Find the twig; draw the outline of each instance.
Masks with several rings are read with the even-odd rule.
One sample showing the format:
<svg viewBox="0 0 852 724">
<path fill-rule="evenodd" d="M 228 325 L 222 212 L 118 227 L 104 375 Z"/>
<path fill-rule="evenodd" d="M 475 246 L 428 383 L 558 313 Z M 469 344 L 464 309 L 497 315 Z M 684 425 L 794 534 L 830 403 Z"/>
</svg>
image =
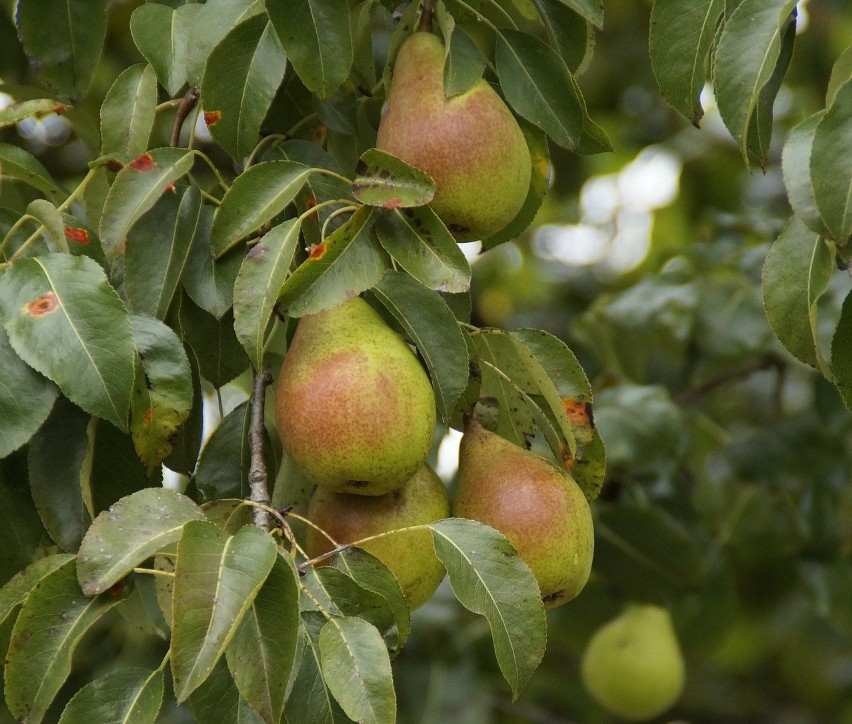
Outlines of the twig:
<svg viewBox="0 0 852 724">
<path fill-rule="evenodd" d="M 686 405 L 695 402 L 709 393 L 726 384 L 746 378 L 757 372 L 774 369 L 779 375 L 783 374 L 785 366 L 783 361 L 772 355 L 766 355 L 745 364 L 728 369 L 707 380 L 696 387 L 682 391 L 674 396 L 674 401 L 681 405 Z"/>
<path fill-rule="evenodd" d="M 431 32 L 434 10 L 434 0 L 423 0 L 421 7 L 421 14 L 418 26 L 418 31 L 423 32 Z"/>
<path fill-rule="evenodd" d="M 264 405 L 265 389 L 271 382 L 271 375 L 265 371 L 255 377 L 251 406 L 250 446 L 251 458 L 249 473 L 250 496 L 252 502 L 268 505 L 270 501 L 267 482 L 267 473 L 264 458 Z M 253 507 L 253 523 L 263 530 L 269 531 L 271 526 L 270 517 L 266 511 L 259 507 Z"/>
<path fill-rule="evenodd" d="M 178 107 L 170 139 L 170 146 L 174 148 L 178 147 L 180 140 L 180 132 L 185 121 L 195 106 L 199 98 L 199 92 L 197 88 L 190 88 L 185 94 Z"/>
</svg>

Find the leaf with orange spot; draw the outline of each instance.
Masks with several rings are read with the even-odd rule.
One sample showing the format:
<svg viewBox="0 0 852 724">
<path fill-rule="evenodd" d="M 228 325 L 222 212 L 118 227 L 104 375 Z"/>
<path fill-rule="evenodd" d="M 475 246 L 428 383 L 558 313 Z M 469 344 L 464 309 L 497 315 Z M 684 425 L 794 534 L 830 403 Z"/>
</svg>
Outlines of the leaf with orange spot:
<svg viewBox="0 0 852 724">
<path fill-rule="evenodd" d="M 34 299 L 28 302 L 25 306 L 26 313 L 35 318 L 42 317 L 56 310 L 59 306 L 58 297 L 52 292 L 47 292 L 40 295 Z"/>
<path fill-rule="evenodd" d="M 436 187 L 431 177 L 426 173 L 408 164 L 389 153 L 373 148 L 363 153 L 356 167 L 356 177 L 352 187 L 352 195 L 364 204 L 380 207 L 387 210 L 422 206 L 429 203 L 434 196 Z"/>
<path fill-rule="evenodd" d="M 129 167 L 140 172 L 145 172 L 150 171 L 156 168 L 156 163 L 150 153 L 143 153 L 128 164 Z"/>
<path fill-rule="evenodd" d="M 13 103 L 0 110 L 0 128 L 14 125 L 28 118 L 41 116 L 51 113 L 62 113 L 70 107 L 69 105 L 60 103 L 54 100 L 41 98 Z"/>
<path fill-rule="evenodd" d="M 214 126 L 220 121 L 222 117 L 222 113 L 219 111 L 204 111 L 203 116 L 205 124 L 208 128 L 212 128 Z"/>
<path fill-rule="evenodd" d="M 90 239 L 88 231 L 82 228 L 73 228 L 66 227 L 64 232 L 66 239 L 78 244 L 88 245 L 90 243 Z"/>
</svg>

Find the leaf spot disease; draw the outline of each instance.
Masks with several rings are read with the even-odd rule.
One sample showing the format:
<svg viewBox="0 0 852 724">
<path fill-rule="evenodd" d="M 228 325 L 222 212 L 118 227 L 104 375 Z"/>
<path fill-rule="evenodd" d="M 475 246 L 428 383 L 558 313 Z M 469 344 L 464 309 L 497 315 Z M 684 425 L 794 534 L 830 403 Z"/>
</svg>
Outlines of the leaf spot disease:
<svg viewBox="0 0 852 724">
<path fill-rule="evenodd" d="M 210 128 L 216 125 L 220 121 L 222 117 L 222 113 L 219 111 L 205 111 L 203 115 L 205 124 Z"/>
<path fill-rule="evenodd" d="M 60 304 L 54 292 L 47 292 L 37 297 L 26 304 L 26 312 L 33 317 L 42 317 L 54 311 Z"/>
<path fill-rule="evenodd" d="M 132 169 L 142 172 L 152 171 L 157 165 L 150 153 L 144 153 L 132 161 L 129 165 Z"/>
<path fill-rule="evenodd" d="M 398 197 L 392 197 L 385 202 L 382 206 L 383 209 L 388 210 L 392 210 L 400 207 L 402 203 L 401 199 Z"/>
<path fill-rule="evenodd" d="M 145 413 L 143 419 L 143 425 L 148 426 L 151 424 L 153 416 L 153 412 L 151 408 L 148 408 Z"/>
<path fill-rule="evenodd" d="M 324 242 L 319 244 L 313 244 L 308 248 L 309 260 L 318 260 L 322 258 L 325 254 L 327 250 L 327 246 Z"/>
<path fill-rule="evenodd" d="M 88 231 L 82 228 L 75 228 L 65 228 L 64 233 L 65 237 L 69 240 L 79 244 L 86 245 L 90 244 L 90 237 Z"/>
</svg>

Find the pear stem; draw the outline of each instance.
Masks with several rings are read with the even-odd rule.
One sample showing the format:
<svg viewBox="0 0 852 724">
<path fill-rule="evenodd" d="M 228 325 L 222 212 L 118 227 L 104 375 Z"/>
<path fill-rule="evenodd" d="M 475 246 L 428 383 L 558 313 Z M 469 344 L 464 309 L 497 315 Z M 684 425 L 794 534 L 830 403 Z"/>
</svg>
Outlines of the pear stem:
<svg viewBox="0 0 852 724">
<path fill-rule="evenodd" d="M 432 32 L 432 23 L 434 11 L 434 0 L 423 0 L 421 7 L 421 14 L 419 23 L 417 28 L 418 32 Z"/>
<path fill-rule="evenodd" d="M 264 458 L 264 407 L 265 389 L 271 382 L 271 375 L 265 371 L 255 377 L 251 405 L 250 448 L 251 453 L 249 474 L 250 496 L 251 501 L 265 506 L 269 505 L 270 500 L 267 481 L 267 473 Z M 253 506 L 253 521 L 256 526 L 268 532 L 271 527 L 269 512 L 258 506 Z"/>
</svg>

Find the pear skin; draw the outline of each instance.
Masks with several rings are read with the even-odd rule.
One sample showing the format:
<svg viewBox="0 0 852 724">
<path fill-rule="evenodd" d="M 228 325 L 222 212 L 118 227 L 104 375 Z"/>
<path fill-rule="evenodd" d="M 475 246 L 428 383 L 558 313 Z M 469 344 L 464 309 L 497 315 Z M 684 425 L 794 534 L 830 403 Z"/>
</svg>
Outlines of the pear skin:
<svg viewBox="0 0 852 724">
<path fill-rule="evenodd" d="M 328 310 L 301 318 L 277 380 L 275 405 L 277 424 L 283 447 L 300 470 L 315 483 L 337 490 L 365 495 L 382 495 L 402 486 L 423 464 L 431 446 L 436 422 L 435 398 L 429 379 L 413 352 L 365 301 L 357 297 Z"/>
<path fill-rule="evenodd" d="M 467 425 L 460 445 L 458 482 L 453 515 L 480 521 L 498 530 L 511 542 L 532 571 L 539 585 L 544 605 L 549 608 L 563 604 L 575 597 L 586 584 L 591 570 L 594 544 L 593 522 L 588 502 L 572 477 L 557 466 L 487 430 L 473 418 Z"/>
<path fill-rule="evenodd" d="M 583 654 L 581 673 L 584 687 L 602 707 L 630 721 L 644 721 L 658 716 L 674 704 L 682 692 L 685 676 L 684 662 L 670 615 L 666 609 L 652 605 L 635 605 L 627 608 L 622 614 L 605 624 L 593 634 Z"/>
<path fill-rule="evenodd" d="M 307 517 L 324 530 L 338 543 L 347 543 L 388 531 L 432 522 L 450 516 L 450 506 L 446 490 L 438 476 L 427 466 L 423 466 L 403 487 L 384 496 L 370 497 L 339 493 L 318 487 L 309 504 Z M 394 534 L 365 543 L 362 548 L 377 557 L 388 567 L 397 579 L 410 609 L 418 608 L 430 598 L 445 575 L 445 569 L 435 555 L 431 533 L 426 529 Z M 330 541 L 311 527 L 307 534 L 307 553 L 314 558 L 333 549 Z"/>
<path fill-rule="evenodd" d="M 398 52 L 385 111 L 379 125 L 376 147 L 392 154 L 430 175 L 438 188 L 430 206 L 459 241 L 485 238 L 504 228 L 519 212 L 526 198 L 531 178 L 530 152 L 518 123 L 503 101 L 485 80 L 480 78 L 466 91 L 450 98 L 445 97 L 443 82 L 445 49 L 442 40 L 429 32 L 416 32 L 405 40 Z"/>
</svg>

